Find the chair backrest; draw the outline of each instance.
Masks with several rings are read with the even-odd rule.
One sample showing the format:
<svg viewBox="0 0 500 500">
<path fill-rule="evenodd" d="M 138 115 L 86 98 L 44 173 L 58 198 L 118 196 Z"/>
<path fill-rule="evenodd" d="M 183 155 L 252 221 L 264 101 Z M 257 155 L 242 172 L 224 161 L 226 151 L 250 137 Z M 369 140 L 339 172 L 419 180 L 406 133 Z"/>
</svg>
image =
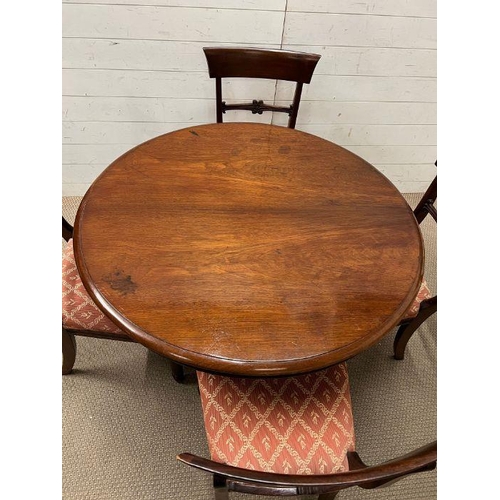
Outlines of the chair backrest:
<svg viewBox="0 0 500 500">
<path fill-rule="evenodd" d="M 62 215 L 62 235 L 63 239 L 67 242 L 73 237 L 73 227 Z"/>
<path fill-rule="evenodd" d="M 417 206 L 414 210 L 414 215 L 419 225 L 428 215 L 432 215 L 431 216 L 437 224 L 437 210 L 434 204 L 437 199 L 437 175 L 436 175 L 419 202 Z M 420 302 L 419 316 L 426 318 L 437 311 L 437 295 L 433 296 Z M 437 167 L 437 160 L 434 165 Z"/>
<path fill-rule="evenodd" d="M 347 488 L 358 486 L 365 489 L 373 489 L 396 481 L 412 474 L 431 470 L 436 467 L 437 459 L 437 440 L 408 454 L 375 466 L 366 466 L 356 452 L 348 452 L 349 471 L 322 475 L 292 475 L 271 473 L 235 467 L 210 460 L 187 453 L 178 454 L 177 459 L 186 464 L 210 473 L 214 474 L 214 487 L 240 492 L 267 495 L 320 495 L 320 499 L 333 498 L 335 493 Z M 218 495 L 223 499 L 228 496 Z"/>
<path fill-rule="evenodd" d="M 434 219 L 437 223 L 437 210 L 434 204 L 437 198 L 437 175 L 435 177 L 415 209 L 414 214 L 419 224 L 423 221 L 429 213 Z"/>
<path fill-rule="evenodd" d="M 310 82 L 317 63 L 321 55 L 291 51 L 250 48 L 233 48 L 205 47 L 203 49 L 207 60 L 210 78 L 216 78 L 216 115 L 217 123 L 223 123 L 222 115 L 228 110 L 240 109 L 249 110 L 254 114 L 261 114 L 265 111 L 285 112 L 289 114 L 288 128 L 295 128 L 303 84 Z M 283 80 L 296 82 L 295 92 L 292 105 L 288 107 L 283 107 L 264 104 L 262 100 L 255 100 L 251 103 L 245 104 L 233 104 L 229 105 L 222 101 L 222 88 L 221 79 L 233 77 L 256 78 L 264 79 Z"/>
<path fill-rule="evenodd" d="M 437 175 L 436 175 L 421 199 L 418 204 L 414 211 L 414 214 L 419 224 L 423 221 L 429 213 L 437 223 L 437 210 L 434 205 L 437 198 Z M 437 160 L 434 165 L 437 167 Z"/>
</svg>

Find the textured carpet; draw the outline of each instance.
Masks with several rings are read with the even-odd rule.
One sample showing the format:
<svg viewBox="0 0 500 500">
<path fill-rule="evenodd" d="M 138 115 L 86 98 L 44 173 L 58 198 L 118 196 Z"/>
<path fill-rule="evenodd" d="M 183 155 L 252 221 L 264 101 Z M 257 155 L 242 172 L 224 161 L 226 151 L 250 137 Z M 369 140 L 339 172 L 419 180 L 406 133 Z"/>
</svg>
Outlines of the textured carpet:
<svg viewBox="0 0 500 500">
<path fill-rule="evenodd" d="M 166 360 L 138 344 L 77 337 L 78 349 L 74 372 L 62 379 L 62 487 L 64 500 L 160 500 L 181 499 L 206 500 L 214 498 L 210 475 L 176 462 L 176 454 L 185 451 L 209 457 L 203 425 L 198 392 L 193 377 L 184 385 L 174 383 Z M 436 438 L 436 314 L 415 333 L 407 348 L 405 360 L 396 362 L 392 357 L 393 331 L 377 344 L 348 362 L 351 384 L 357 444 L 357 450 L 367 464 L 376 464 L 408 452 Z M 377 490 L 350 489 L 340 493 L 339 499 L 431 500 L 436 498 L 436 471 L 414 475 L 388 487 Z M 436 226 L 429 216 L 421 227 L 426 247 L 426 277 L 432 291 L 436 291 Z M 81 197 L 63 197 L 63 213 L 72 223 Z M 233 500 L 276 498 L 231 493 Z M 406 199 L 413 208 L 421 195 L 408 193 Z"/>
</svg>

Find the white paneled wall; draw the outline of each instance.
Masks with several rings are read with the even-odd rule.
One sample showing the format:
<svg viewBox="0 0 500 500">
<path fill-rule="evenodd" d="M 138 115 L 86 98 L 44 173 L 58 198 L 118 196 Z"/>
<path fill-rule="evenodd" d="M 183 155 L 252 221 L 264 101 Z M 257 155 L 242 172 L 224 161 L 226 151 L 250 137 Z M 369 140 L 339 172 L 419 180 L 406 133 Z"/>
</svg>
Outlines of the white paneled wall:
<svg viewBox="0 0 500 500">
<path fill-rule="evenodd" d="M 435 174 L 436 144 L 436 0 L 120 0 L 71 0 L 63 3 L 63 195 L 82 195 L 102 170 L 128 149 L 155 136 L 191 125 L 215 122 L 215 84 L 209 77 L 202 46 L 254 46 L 314 52 L 322 55 L 310 85 L 305 86 L 296 128 L 319 136 L 346 147 L 376 166 L 403 192 L 423 192 Z M 232 79 L 224 82 L 223 94 L 226 101 L 257 98 L 278 104 L 291 97 L 294 87 L 287 82 Z M 279 113 L 255 115 L 245 111 L 226 114 L 225 121 L 256 121 L 286 126 L 287 116 Z"/>
</svg>

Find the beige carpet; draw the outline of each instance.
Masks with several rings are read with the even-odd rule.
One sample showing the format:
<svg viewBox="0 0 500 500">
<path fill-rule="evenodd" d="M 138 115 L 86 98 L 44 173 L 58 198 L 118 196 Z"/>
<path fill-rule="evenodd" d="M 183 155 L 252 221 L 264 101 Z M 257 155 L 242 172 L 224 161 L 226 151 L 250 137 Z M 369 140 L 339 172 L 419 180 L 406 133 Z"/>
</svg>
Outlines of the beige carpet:
<svg viewBox="0 0 500 500">
<path fill-rule="evenodd" d="M 178 463 L 175 458 L 179 452 L 187 451 L 208 457 L 198 393 L 193 380 L 181 386 L 173 381 L 166 360 L 137 344 L 77 337 L 78 349 L 74 372 L 62 379 L 62 487 L 64 500 L 162 500 L 179 499 L 208 500 L 213 498 L 210 475 Z M 436 315 L 423 325 L 409 343 L 404 361 L 395 361 L 392 357 L 393 332 L 378 344 L 348 362 L 351 383 L 358 451 L 367 464 L 374 464 L 408 452 L 436 438 Z M 431 500 L 436 498 L 436 470 L 412 476 L 386 488 L 371 491 L 353 488 L 340 493 L 339 499 Z M 436 226 L 429 216 L 422 226 L 426 247 L 426 276 L 432 290 L 436 290 Z M 72 222 L 81 198 L 63 198 L 63 214 Z M 231 499 L 248 500 L 269 498 L 232 493 Z M 413 208 L 420 195 L 404 195 Z"/>
</svg>

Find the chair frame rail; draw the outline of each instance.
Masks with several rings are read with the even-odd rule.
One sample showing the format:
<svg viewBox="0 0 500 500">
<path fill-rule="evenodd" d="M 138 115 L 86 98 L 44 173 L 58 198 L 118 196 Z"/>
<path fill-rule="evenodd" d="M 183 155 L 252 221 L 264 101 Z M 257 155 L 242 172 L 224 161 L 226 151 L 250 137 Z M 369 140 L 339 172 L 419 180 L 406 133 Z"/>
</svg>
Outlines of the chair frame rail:
<svg viewBox="0 0 500 500">
<path fill-rule="evenodd" d="M 393 344 L 394 356 L 395 360 L 403 360 L 407 343 L 418 328 L 431 316 L 437 312 L 437 293 L 436 295 L 424 300 L 420 304 L 418 313 L 414 318 L 409 318 L 401 322 L 397 331 Z M 420 225 L 429 214 L 437 224 L 437 210 L 434 205 L 437 198 L 437 174 L 421 199 L 414 211 L 414 216 Z M 434 165 L 437 167 L 437 160 Z"/>
<path fill-rule="evenodd" d="M 400 457 L 375 466 L 368 466 L 364 463 L 356 452 L 348 452 L 349 471 L 334 474 L 316 475 L 292 475 L 271 473 L 234 467 L 207 459 L 188 453 L 182 453 L 176 457 L 181 462 L 214 475 L 215 500 L 228 500 L 228 492 L 232 491 L 273 496 L 319 495 L 320 500 L 333 499 L 339 491 L 350 487 L 357 486 L 366 489 L 377 488 L 399 480 L 410 474 L 432 470 L 436 467 L 437 459 L 437 440 Z"/>
</svg>

